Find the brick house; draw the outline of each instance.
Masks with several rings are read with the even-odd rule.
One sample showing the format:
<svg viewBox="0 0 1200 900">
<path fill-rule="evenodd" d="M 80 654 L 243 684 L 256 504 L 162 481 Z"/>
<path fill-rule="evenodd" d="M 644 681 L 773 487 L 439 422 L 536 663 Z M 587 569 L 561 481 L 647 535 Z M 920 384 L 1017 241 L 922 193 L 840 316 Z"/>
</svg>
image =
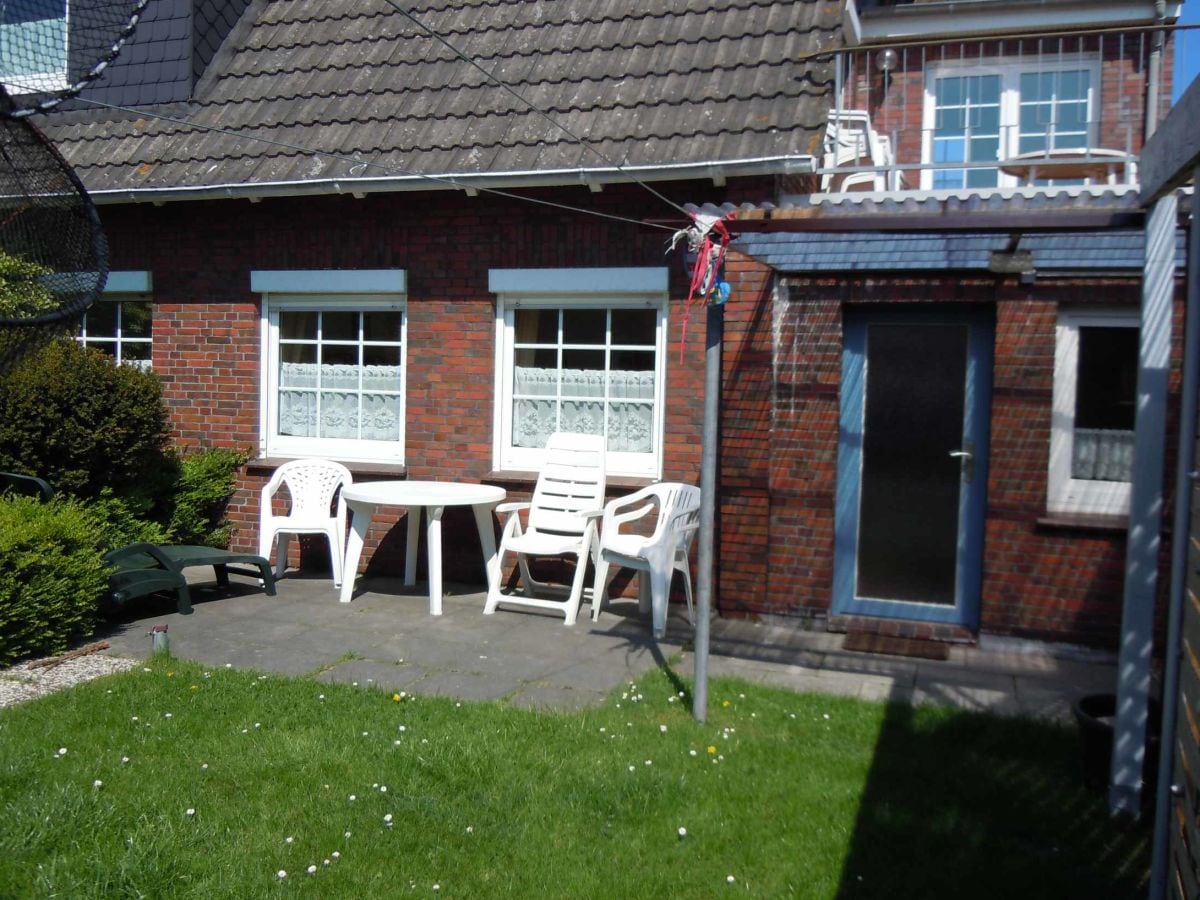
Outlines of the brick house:
<svg viewBox="0 0 1200 900">
<path fill-rule="evenodd" d="M 1141 235 L 1135 224 L 1135 168 L 1148 96 L 1170 97 L 1170 43 L 1149 68 L 1153 4 L 963 4 L 972 16 L 937 20 L 941 4 L 879 5 L 739 0 L 710 5 L 501 2 L 415 9 L 416 22 L 384 4 L 254 1 L 215 17 L 207 3 L 162 0 L 105 79 L 38 122 L 79 174 L 100 208 L 113 259 L 107 299 L 89 313 L 80 338 L 151 366 L 162 378 L 180 443 L 245 447 L 252 453 L 231 508 L 238 548 L 255 547 L 258 491 L 284 459 L 319 455 L 346 461 L 358 479 L 429 478 L 492 482 L 517 495 L 532 488 L 546 429 L 599 417 L 609 437 L 610 493 L 660 479 L 699 480 L 705 314 L 687 303 L 687 273 L 664 244 L 692 204 L 739 210 L 724 345 L 716 599 L 721 611 L 971 639 L 982 632 L 1115 646 L 1125 557 L 1121 498 L 1130 442 L 1117 407 L 1126 402 L 1140 281 Z M 483 581 L 469 512 L 459 528 L 448 510 L 445 550 L 465 581 Z M 400 572 L 404 543 L 392 517 L 373 529 L 367 574 Z M 980 222 L 979 231 L 897 231 L 896 219 L 913 214 Z M 989 211 L 1072 224 L 1059 233 L 1016 233 L 989 220 Z M 1101 25 L 1107 35 L 1077 35 L 1051 52 L 1030 35 Z M 922 442 L 898 439 L 938 434 L 938 465 L 913 462 Z M 1108 371 L 1082 422 L 1073 395 Z M 551 398 L 535 385 L 549 376 L 557 387 Z M 474 62 L 517 91 L 492 85 Z"/>
</svg>

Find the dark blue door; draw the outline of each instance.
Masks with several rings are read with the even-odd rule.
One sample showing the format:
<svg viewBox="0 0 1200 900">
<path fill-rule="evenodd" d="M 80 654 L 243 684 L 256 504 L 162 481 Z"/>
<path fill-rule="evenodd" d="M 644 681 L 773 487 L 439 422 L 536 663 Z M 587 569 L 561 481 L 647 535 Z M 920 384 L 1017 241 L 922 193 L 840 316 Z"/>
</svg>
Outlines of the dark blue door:
<svg viewBox="0 0 1200 900">
<path fill-rule="evenodd" d="M 923 307 L 847 310 L 844 334 L 837 496 L 833 611 L 837 614 L 866 615 L 978 626 L 988 448 L 988 434 L 994 326 L 991 308 Z"/>
</svg>

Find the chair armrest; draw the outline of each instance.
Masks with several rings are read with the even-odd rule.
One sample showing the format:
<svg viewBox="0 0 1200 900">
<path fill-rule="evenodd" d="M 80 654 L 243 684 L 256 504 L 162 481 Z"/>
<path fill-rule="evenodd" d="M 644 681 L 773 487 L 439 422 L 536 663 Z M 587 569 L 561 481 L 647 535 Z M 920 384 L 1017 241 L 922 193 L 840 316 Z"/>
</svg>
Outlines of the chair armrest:
<svg viewBox="0 0 1200 900">
<path fill-rule="evenodd" d="M 156 545 L 145 542 L 138 542 L 109 551 L 102 556 L 104 561 L 116 567 L 124 560 L 141 555 L 148 556 L 156 562 L 160 567 L 169 571 L 181 571 Z"/>
<path fill-rule="evenodd" d="M 602 508 L 600 509 L 596 509 L 580 511 L 577 514 L 582 517 L 588 519 L 593 519 L 602 517 L 606 511 Z"/>
<path fill-rule="evenodd" d="M 512 501 L 498 504 L 495 508 L 496 514 L 504 514 L 516 512 L 522 510 L 531 508 L 531 503 L 523 501 Z"/>
</svg>

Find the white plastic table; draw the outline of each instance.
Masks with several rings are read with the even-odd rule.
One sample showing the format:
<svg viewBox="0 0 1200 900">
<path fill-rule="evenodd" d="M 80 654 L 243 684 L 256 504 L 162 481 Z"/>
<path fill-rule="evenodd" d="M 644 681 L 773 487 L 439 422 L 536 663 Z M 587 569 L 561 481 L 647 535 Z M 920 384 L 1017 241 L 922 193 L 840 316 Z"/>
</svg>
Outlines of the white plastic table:
<svg viewBox="0 0 1200 900">
<path fill-rule="evenodd" d="M 376 509 L 382 505 L 406 507 L 408 511 L 407 546 L 404 585 L 415 584 L 419 523 L 422 509 L 426 509 L 430 615 L 442 615 L 442 578 L 441 519 L 445 506 L 472 505 L 482 547 L 489 589 L 498 584 L 499 568 L 491 510 L 507 496 L 503 488 L 478 484 L 425 481 L 357 482 L 342 489 L 341 496 L 352 513 L 352 525 L 347 539 L 340 602 L 350 603 L 365 538 Z"/>
</svg>

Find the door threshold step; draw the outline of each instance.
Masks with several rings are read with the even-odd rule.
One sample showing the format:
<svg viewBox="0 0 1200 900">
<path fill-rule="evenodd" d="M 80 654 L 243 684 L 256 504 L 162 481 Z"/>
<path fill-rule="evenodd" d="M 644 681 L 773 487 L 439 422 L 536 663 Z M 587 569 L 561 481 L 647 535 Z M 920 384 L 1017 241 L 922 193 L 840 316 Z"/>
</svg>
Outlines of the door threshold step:
<svg viewBox="0 0 1200 900">
<path fill-rule="evenodd" d="M 944 642 L 920 638 L 899 637 L 861 631 L 855 631 L 846 633 L 842 648 L 849 651 L 911 657 L 941 661 L 948 660 L 950 645 Z"/>
</svg>

